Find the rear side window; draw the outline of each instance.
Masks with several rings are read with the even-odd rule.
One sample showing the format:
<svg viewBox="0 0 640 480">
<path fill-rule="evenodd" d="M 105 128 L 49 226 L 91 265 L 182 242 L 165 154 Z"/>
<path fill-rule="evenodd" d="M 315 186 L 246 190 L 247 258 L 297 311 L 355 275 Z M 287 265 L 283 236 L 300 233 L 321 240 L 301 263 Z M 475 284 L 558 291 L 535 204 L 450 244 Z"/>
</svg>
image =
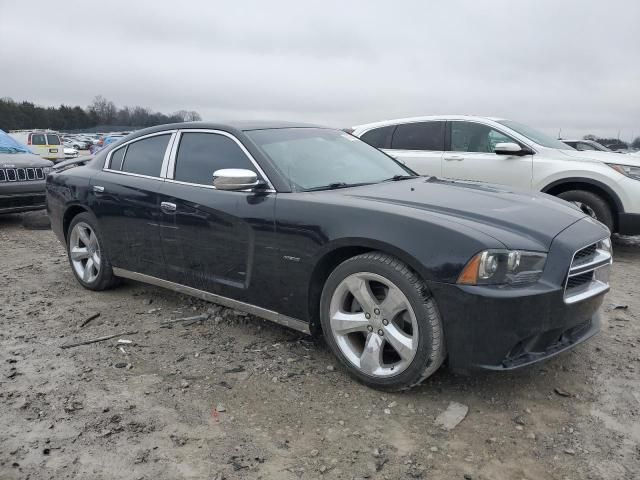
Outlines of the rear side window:
<svg viewBox="0 0 640 480">
<path fill-rule="evenodd" d="M 115 170 L 122 170 L 122 164 L 126 150 L 126 147 L 122 147 L 115 151 L 111 156 L 109 168 Z"/>
<path fill-rule="evenodd" d="M 398 125 L 393 135 L 392 144 L 392 149 L 409 150 L 416 150 L 439 151 L 444 150 L 445 122 L 441 121 L 434 121 L 430 122 L 418 122 Z"/>
<path fill-rule="evenodd" d="M 159 177 L 164 156 L 171 134 L 159 135 L 143 139 L 132 143 L 128 145 L 122 167 L 122 171 L 148 176 Z"/>
<path fill-rule="evenodd" d="M 394 125 L 387 126 L 373 129 L 366 132 L 361 136 L 361 140 L 377 148 L 390 148 L 391 144 L 391 137 L 396 126 Z"/>
<path fill-rule="evenodd" d="M 45 136 L 44 134 L 32 134 L 31 137 L 31 144 L 34 145 L 46 145 Z"/>
<path fill-rule="evenodd" d="M 255 172 L 256 168 L 235 141 L 228 137 L 213 133 L 192 133 L 182 133 L 176 157 L 176 164 L 174 176 L 175 180 L 197 184 L 212 185 L 213 173 L 217 170 L 230 168 L 247 169 Z"/>
<path fill-rule="evenodd" d="M 59 136 L 54 134 L 47 134 L 47 137 L 48 145 L 59 145 L 61 144 Z"/>
</svg>

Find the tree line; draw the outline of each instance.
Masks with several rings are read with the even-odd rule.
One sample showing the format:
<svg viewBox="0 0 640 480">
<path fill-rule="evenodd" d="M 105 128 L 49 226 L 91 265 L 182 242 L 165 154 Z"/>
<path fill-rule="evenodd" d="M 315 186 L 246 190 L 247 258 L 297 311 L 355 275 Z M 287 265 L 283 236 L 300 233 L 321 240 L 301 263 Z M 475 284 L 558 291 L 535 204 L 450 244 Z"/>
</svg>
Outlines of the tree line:
<svg viewBox="0 0 640 480">
<path fill-rule="evenodd" d="M 82 130 L 89 130 L 98 127 L 114 126 L 132 128 L 142 128 L 162 124 L 201 120 L 201 116 L 195 111 L 181 110 L 168 115 L 141 106 L 119 108 L 112 102 L 99 95 L 94 98 L 92 103 L 86 107 L 61 105 L 57 107 L 43 107 L 27 101 L 17 102 L 10 98 L 0 98 L 0 129 L 6 131 L 24 129 L 50 129 L 63 131 Z"/>
</svg>

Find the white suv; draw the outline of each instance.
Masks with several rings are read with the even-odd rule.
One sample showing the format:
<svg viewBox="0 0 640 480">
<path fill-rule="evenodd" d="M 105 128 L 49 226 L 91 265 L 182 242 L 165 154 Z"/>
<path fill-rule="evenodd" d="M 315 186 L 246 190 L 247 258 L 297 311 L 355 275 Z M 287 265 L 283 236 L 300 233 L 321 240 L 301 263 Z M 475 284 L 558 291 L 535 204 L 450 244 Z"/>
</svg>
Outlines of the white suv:
<svg viewBox="0 0 640 480">
<path fill-rule="evenodd" d="M 401 161 L 420 174 L 509 185 L 517 188 L 541 191 L 574 203 L 586 213 L 601 221 L 613 232 L 629 235 L 640 235 L 640 160 L 636 157 L 614 153 L 590 151 L 578 151 L 560 141 L 517 122 L 496 118 L 448 115 L 399 119 L 356 126 L 349 132 Z"/>
</svg>

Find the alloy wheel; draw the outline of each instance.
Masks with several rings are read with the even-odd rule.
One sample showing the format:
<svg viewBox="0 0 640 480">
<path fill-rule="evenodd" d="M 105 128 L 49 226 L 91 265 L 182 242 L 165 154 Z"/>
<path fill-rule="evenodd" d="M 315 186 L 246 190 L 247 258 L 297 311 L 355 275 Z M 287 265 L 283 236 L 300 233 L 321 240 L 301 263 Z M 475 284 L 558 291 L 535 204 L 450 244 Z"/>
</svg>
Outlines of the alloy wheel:
<svg viewBox="0 0 640 480">
<path fill-rule="evenodd" d="M 69 250 L 70 258 L 74 269 L 78 277 L 87 283 L 93 282 L 98 276 L 100 272 L 101 262 L 101 257 L 100 248 L 96 234 L 88 224 L 83 222 L 79 222 L 74 227 L 70 235 Z"/>
<path fill-rule="evenodd" d="M 584 213 L 597 220 L 597 216 L 593 208 L 586 204 L 582 202 L 576 201 L 572 202 Z"/>
<path fill-rule="evenodd" d="M 368 272 L 359 272 L 346 277 L 336 288 L 331 299 L 330 308 L 330 320 L 331 332 L 341 352 L 351 364 L 367 375 L 377 377 L 387 377 L 399 374 L 412 363 L 418 348 L 418 325 L 415 313 L 408 300 L 400 288 L 383 276 Z"/>
</svg>

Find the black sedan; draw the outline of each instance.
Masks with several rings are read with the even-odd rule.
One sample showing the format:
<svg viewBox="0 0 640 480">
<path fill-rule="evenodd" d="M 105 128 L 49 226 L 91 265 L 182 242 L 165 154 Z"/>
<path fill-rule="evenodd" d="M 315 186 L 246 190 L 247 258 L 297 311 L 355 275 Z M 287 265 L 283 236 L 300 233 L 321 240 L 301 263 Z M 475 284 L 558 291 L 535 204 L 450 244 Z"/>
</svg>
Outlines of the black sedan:
<svg viewBox="0 0 640 480">
<path fill-rule="evenodd" d="M 300 124 L 278 123 L 244 123 L 230 124 L 188 123 L 154 127 L 131 134 L 105 149 L 89 162 L 72 162 L 54 171 L 47 179 L 47 205 L 55 233 L 66 246 L 73 273 L 83 287 L 99 291 L 113 286 L 119 277 L 133 279 L 179 291 L 254 314 L 309 334 L 322 333 L 336 356 L 353 376 L 370 386 L 387 390 L 405 389 L 421 382 L 447 361 L 450 368 L 508 370 L 548 358 L 594 335 L 599 329 L 598 310 L 609 287 L 608 276 L 612 259 L 608 229 L 566 202 L 547 195 L 516 192 L 494 186 L 419 176 L 389 156 L 342 131 Z"/>
</svg>

